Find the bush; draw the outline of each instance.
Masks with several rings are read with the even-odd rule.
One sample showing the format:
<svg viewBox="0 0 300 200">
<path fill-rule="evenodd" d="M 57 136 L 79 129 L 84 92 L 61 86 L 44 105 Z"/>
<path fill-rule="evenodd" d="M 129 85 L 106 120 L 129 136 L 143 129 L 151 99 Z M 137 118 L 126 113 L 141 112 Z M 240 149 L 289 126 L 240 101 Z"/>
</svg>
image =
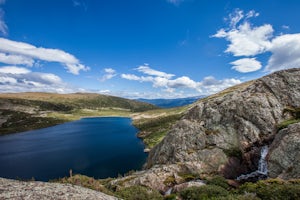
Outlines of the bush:
<svg viewBox="0 0 300 200">
<path fill-rule="evenodd" d="M 176 194 L 171 194 L 166 196 L 165 195 L 164 200 L 176 200 L 177 198 Z"/>
<path fill-rule="evenodd" d="M 130 186 L 132 187 L 123 188 L 120 190 L 116 192 L 116 195 L 125 200 L 151 200 L 163 200 L 163 198 L 161 194 L 157 191 L 152 190 L 148 188 L 141 186 Z"/>
<path fill-rule="evenodd" d="M 256 183 L 246 183 L 240 187 L 240 192 L 243 193 L 245 192 L 256 193 L 258 197 L 262 199 L 263 200 L 273 200 L 280 199 L 289 200 L 300 199 L 300 185 L 298 184 L 285 183 L 276 181 L 272 182 L 269 180 L 267 181 L 260 181 Z"/>
<path fill-rule="evenodd" d="M 180 192 L 180 196 L 185 200 L 200 200 L 212 198 L 217 197 L 225 197 L 229 195 L 229 192 L 223 188 L 219 186 L 211 185 L 204 185 L 206 186 L 197 187 L 193 187 L 187 188 Z"/>
<path fill-rule="evenodd" d="M 224 177 L 220 176 L 217 176 L 213 177 L 207 180 L 207 184 L 210 185 L 214 185 L 219 186 L 225 189 L 228 189 L 229 187 L 229 186 L 226 179 Z"/>
</svg>

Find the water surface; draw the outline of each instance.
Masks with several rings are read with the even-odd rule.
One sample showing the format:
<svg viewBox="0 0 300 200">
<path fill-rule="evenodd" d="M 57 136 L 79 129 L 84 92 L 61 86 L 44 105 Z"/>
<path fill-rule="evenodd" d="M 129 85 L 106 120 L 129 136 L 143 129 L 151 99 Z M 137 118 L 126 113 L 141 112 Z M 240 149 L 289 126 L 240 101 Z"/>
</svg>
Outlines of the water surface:
<svg viewBox="0 0 300 200">
<path fill-rule="evenodd" d="M 78 173 L 97 178 L 115 177 L 119 174 L 123 174 L 131 170 L 140 169 L 145 161 L 147 156 L 143 151 L 143 145 L 140 139 L 136 138 L 137 129 L 131 125 L 131 119 L 118 117 L 103 117 L 99 118 L 85 118 L 78 121 L 71 122 L 47 128 L 15 134 L 2 136 L 0 138 L 0 177 L 13 178 L 29 179 L 33 177 L 37 180 L 41 180 L 45 181 L 69 175 L 69 170 L 73 169 L 73 174 Z"/>
</svg>

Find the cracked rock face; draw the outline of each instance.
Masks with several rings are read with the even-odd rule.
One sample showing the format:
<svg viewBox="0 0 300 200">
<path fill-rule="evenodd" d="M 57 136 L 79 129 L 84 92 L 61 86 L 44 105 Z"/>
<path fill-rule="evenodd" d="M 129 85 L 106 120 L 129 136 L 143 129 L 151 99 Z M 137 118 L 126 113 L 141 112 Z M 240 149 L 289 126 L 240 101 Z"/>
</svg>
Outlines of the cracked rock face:
<svg viewBox="0 0 300 200">
<path fill-rule="evenodd" d="M 277 72 L 259 79 L 228 89 L 197 102 L 173 128 L 167 135 L 164 140 L 150 151 L 147 163 L 145 168 L 150 168 L 155 165 L 183 163 L 194 163 L 195 172 L 200 173 L 223 173 L 224 177 L 234 178 L 241 173 L 255 170 L 259 157 L 260 147 L 271 142 L 276 134 L 277 130 L 276 125 L 290 117 L 289 113 L 283 112 L 286 107 L 300 107 L 300 69 L 291 69 L 283 71 Z M 233 166 L 238 169 L 227 174 Z M 289 151 L 285 151 L 281 154 L 289 154 Z M 234 161 L 233 157 L 239 160 Z"/>
<path fill-rule="evenodd" d="M 35 199 L 42 200 L 65 200 L 69 199 L 76 200 L 80 200 L 84 199 L 89 200 L 117 200 L 117 198 L 89 189 L 81 187 L 68 184 L 51 183 L 41 182 L 28 182 L 12 180 L 8 179 L 0 178 L 0 199 L 3 200 L 15 199 L 29 200 Z"/>
<path fill-rule="evenodd" d="M 290 125 L 286 128 L 280 131 L 276 136 L 270 148 L 270 151 L 268 159 L 269 176 L 274 178 L 279 177 L 285 179 L 296 178 L 300 178 L 300 123 Z"/>
</svg>

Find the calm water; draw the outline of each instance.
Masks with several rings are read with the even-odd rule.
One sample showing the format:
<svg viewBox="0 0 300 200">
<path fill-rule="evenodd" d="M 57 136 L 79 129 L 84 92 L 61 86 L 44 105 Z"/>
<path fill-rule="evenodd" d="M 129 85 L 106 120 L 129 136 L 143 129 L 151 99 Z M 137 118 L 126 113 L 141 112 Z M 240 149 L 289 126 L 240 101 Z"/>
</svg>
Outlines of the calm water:
<svg viewBox="0 0 300 200">
<path fill-rule="evenodd" d="M 131 119 L 118 117 L 105 117 L 103 118 L 85 118 L 78 121 L 63 124 L 43 129 L 4 136 L 0 136 L 0 177 L 13 178 L 29 179 L 33 177 L 37 180 L 46 180 L 67 176 L 69 175 L 69 169 L 73 169 L 73 174 L 78 173 L 97 178 L 115 177 L 119 174 L 123 174 L 133 169 L 140 169 L 145 161 L 147 156 L 143 151 L 143 143 L 136 137 L 137 129 L 131 125 Z"/>
</svg>

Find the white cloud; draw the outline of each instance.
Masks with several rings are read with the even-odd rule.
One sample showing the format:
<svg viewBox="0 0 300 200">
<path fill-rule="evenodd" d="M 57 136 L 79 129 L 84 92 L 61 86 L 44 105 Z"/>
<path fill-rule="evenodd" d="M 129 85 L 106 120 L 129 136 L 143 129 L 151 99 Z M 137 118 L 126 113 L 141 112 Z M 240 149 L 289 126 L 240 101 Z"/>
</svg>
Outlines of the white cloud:
<svg viewBox="0 0 300 200">
<path fill-rule="evenodd" d="M 234 69 L 239 72 L 244 73 L 256 71 L 260 69 L 261 69 L 262 66 L 261 63 L 254 58 L 243 58 L 241 59 L 240 59 L 230 63 L 231 64 L 233 65 L 232 69 Z"/>
<path fill-rule="evenodd" d="M 68 93 L 78 91 L 72 88 L 62 81 L 61 78 L 56 75 L 49 73 L 44 73 L 32 72 L 25 68 L 13 66 L 7 66 L 5 67 L 0 67 L 0 89 L 1 93 L 10 92 L 47 92 L 64 93 Z"/>
<path fill-rule="evenodd" d="M 168 78 L 168 79 L 174 76 L 174 74 L 170 74 L 163 72 L 152 69 L 146 64 L 145 65 L 139 66 L 136 70 L 140 72 L 148 75 L 161 77 Z"/>
<path fill-rule="evenodd" d="M 199 83 L 198 83 L 186 76 L 183 76 L 173 80 L 169 80 L 167 84 L 167 87 L 172 88 L 186 88 L 197 89 Z"/>
<path fill-rule="evenodd" d="M 173 76 L 176 76 L 173 74 L 169 74 L 150 68 L 148 65 L 145 71 L 143 67 L 142 70 L 137 70 L 140 72 L 149 76 L 138 76 L 134 74 L 121 74 L 121 78 L 133 81 L 146 82 L 150 82 L 154 88 L 162 88 L 163 91 L 170 93 L 177 93 L 177 90 L 182 89 L 187 89 L 194 90 L 202 94 L 210 94 L 214 93 L 231 86 L 241 83 L 241 81 L 236 79 L 231 79 L 217 80 L 212 76 L 203 78 L 203 81 L 197 82 L 186 76 L 182 76 L 174 79 Z"/>
<path fill-rule="evenodd" d="M 80 70 L 85 71 L 89 70 L 89 67 L 85 66 L 74 56 L 68 53 L 58 49 L 52 49 L 40 47 L 37 47 L 27 43 L 14 41 L 3 38 L 0 38 L 0 53 L 2 54 L 2 58 L 0 62 L 7 64 L 21 64 L 31 66 L 34 59 L 41 60 L 49 62 L 57 62 L 63 64 L 70 74 L 71 73 L 77 75 L 78 75 Z M 12 63 L 12 57 L 18 58 L 18 63 Z M 22 59 L 25 62 L 21 63 Z"/>
<path fill-rule="evenodd" d="M 116 73 L 116 70 L 115 70 L 111 68 L 106 68 L 103 70 L 107 73 L 112 74 Z"/>
<path fill-rule="evenodd" d="M 268 24 L 258 27 L 252 28 L 248 22 L 246 22 L 240 25 L 239 25 L 237 29 L 232 29 L 228 31 L 221 29 L 212 37 L 220 38 L 224 38 L 230 42 L 225 52 L 227 53 L 231 53 L 235 56 L 251 56 L 259 54 L 264 52 L 269 49 L 271 44 L 269 40 L 272 36 L 273 30 L 272 26 Z"/>
<path fill-rule="evenodd" d="M 31 71 L 25 68 L 13 66 L 6 66 L 4 67 L 0 67 L 0 73 L 9 74 L 25 74 L 31 72 Z"/>
<path fill-rule="evenodd" d="M 105 68 L 104 71 L 106 74 L 103 75 L 99 80 L 103 82 L 112 78 L 116 76 L 117 75 L 116 70 L 115 70 L 111 68 Z"/>
<path fill-rule="evenodd" d="M 271 71 L 271 72 L 283 69 L 294 68 L 299 68 L 300 66 L 300 33 L 298 34 L 290 34 L 282 35 L 277 37 L 272 40 L 272 44 L 270 50 L 272 54 L 270 58 L 266 67 L 266 71 Z"/>
</svg>

